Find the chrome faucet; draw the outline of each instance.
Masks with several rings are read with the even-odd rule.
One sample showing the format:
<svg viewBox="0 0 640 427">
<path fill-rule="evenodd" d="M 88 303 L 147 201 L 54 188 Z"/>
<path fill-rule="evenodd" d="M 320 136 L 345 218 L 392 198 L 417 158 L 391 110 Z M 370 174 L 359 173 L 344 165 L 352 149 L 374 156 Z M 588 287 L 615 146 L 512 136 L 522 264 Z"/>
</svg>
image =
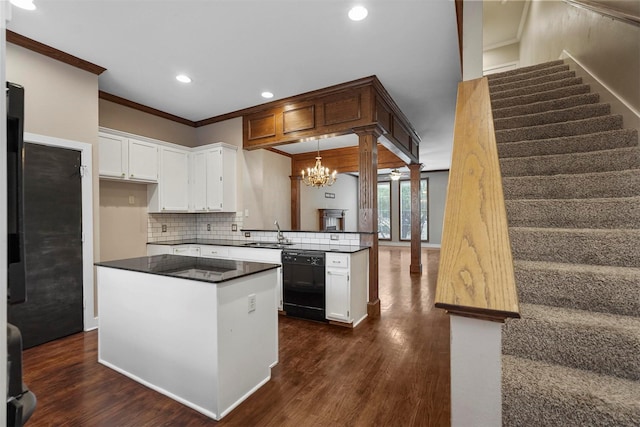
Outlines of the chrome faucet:
<svg viewBox="0 0 640 427">
<path fill-rule="evenodd" d="M 278 243 L 288 242 L 287 241 L 287 240 L 283 235 L 281 230 L 277 218 L 274 223 L 274 224 L 277 228 L 278 232 L 277 235 Z"/>
</svg>

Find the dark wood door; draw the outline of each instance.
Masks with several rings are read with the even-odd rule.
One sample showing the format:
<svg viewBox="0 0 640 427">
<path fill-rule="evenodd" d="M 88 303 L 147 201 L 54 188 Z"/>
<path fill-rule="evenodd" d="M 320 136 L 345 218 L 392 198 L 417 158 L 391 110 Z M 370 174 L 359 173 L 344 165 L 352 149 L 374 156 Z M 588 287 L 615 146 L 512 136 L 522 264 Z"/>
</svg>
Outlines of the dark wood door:
<svg viewBox="0 0 640 427">
<path fill-rule="evenodd" d="M 22 304 L 8 306 L 8 320 L 22 331 L 23 347 L 27 348 L 81 331 L 83 327 L 82 203 L 81 178 L 80 173 L 81 153 L 75 150 L 25 143 L 24 171 L 25 175 L 24 186 L 24 207 L 27 301 Z"/>
</svg>

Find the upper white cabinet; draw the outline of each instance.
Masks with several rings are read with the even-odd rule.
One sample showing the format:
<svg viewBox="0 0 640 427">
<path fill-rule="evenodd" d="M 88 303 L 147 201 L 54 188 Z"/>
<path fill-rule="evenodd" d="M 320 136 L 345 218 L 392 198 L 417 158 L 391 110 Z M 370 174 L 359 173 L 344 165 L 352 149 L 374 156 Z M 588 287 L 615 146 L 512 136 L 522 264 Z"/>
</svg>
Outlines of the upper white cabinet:
<svg viewBox="0 0 640 427">
<path fill-rule="evenodd" d="M 236 212 L 236 165 L 237 147 L 223 143 L 217 143 L 191 149 L 174 144 L 152 140 L 147 141 L 144 137 L 135 138 L 117 130 L 111 133 L 105 128 L 99 134 L 99 165 L 100 177 L 106 179 L 157 184 L 148 186 L 148 211 L 152 213 L 173 212 Z"/>
<path fill-rule="evenodd" d="M 156 144 L 115 135 L 99 132 L 99 173 L 100 177 L 108 179 L 133 181 L 140 182 L 157 182 L 158 178 L 158 148 Z"/>
<path fill-rule="evenodd" d="M 148 211 L 152 213 L 171 212 L 188 212 L 189 208 L 189 151 L 180 149 L 165 147 L 160 147 L 159 176 L 158 184 L 153 186 L 148 186 Z"/>
<path fill-rule="evenodd" d="M 192 206 L 194 212 L 235 212 L 236 208 L 236 147 L 223 144 L 215 144 L 216 147 L 192 152 Z"/>
</svg>

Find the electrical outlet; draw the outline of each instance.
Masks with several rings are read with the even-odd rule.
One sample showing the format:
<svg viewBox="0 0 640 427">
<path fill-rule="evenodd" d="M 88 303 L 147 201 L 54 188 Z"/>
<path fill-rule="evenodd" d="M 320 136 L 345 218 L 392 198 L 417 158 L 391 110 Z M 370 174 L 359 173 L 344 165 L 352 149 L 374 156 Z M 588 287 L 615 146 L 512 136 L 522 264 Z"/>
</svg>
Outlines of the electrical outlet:
<svg viewBox="0 0 640 427">
<path fill-rule="evenodd" d="M 331 234 L 330 236 L 330 240 L 334 241 L 338 241 L 339 239 L 339 235 L 337 234 Z"/>
<path fill-rule="evenodd" d="M 248 311 L 249 313 L 255 311 L 256 309 L 256 294 L 250 294 L 248 297 Z"/>
<path fill-rule="evenodd" d="M 211 224 L 207 224 L 206 229 L 207 231 L 211 231 Z"/>
<path fill-rule="evenodd" d="M 232 232 L 236 232 L 237 230 L 237 224 L 232 224 L 231 228 Z"/>
<path fill-rule="evenodd" d="M 131 194 L 128 198 L 128 201 L 129 205 L 134 205 L 135 203 L 135 197 L 132 195 Z"/>
<path fill-rule="evenodd" d="M 251 237 L 251 233 L 247 231 L 245 232 L 244 233 L 244 237 L 247 238 Z"/>
<path fill-rule="evenodd" d="M 166 224 L 162 224 L 162 230 L 163 234 L 165 232 L 167 232 L 167 226 Z"/>
</svg>

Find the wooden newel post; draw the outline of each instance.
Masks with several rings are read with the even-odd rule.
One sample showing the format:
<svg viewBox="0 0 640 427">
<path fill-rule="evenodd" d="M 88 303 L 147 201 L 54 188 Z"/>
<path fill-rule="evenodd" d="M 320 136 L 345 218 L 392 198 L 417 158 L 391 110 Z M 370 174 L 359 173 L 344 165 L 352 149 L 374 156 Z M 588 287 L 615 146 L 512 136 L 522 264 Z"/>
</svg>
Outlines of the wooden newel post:
<svg viewBox="0 0 640 427">
<path fill-rule="evenodd" d="M 420 186 L 421 181 L 420 173 L 423 165 L 418 163 L 407 165 L 410 171 L 411 203 L 411 253 L 410 274 L 422 274 L 421 253 L 421 204 L 420 195 L 421 197 Z"/>
</svg>

